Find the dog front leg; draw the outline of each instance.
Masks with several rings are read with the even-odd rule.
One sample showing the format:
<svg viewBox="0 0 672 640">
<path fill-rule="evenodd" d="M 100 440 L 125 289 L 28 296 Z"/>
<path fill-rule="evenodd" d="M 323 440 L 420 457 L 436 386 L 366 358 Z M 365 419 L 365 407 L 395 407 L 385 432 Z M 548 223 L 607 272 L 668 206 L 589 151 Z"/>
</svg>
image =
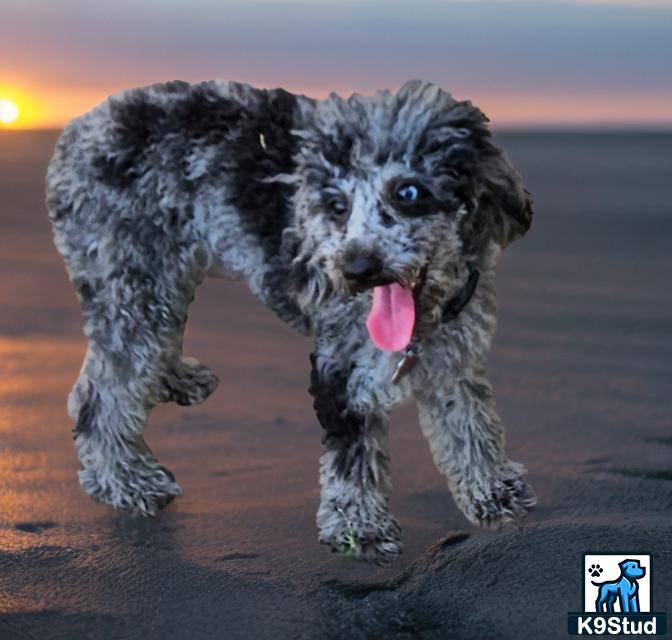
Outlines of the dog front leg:
<svg viewBox="0 0 672 640">
<path fill-rule="evenodd" d="M 636 591 L 632 596 L 629 590 L 628 586 L 619 590 L 618 596 L 621 612 L 625 613 L 629 613 L 638 612 L 637 599 L 637 595 Z"/>
<path fill-rule="evenodd" d="M 319 420 L 324 430 L 325 451 L 320 460 L 320 478 L 321 496 L 317 519 L 320 542 L 331 547 L 333 551 L 381 564 L 391 561 L 401 552 L 400 527 L 395 519 L 388 511 L 388 501 L 391 487 L 387 439 L 389 420 L 383 408 L 353 410 L 347 394 L 348 375 L 313 354 L 311 360 L 313 366 L 310 391 L 314 398 L 314 406 Z"/>
<path fill-rule="evenodd" d="M 417 396 L 420 422 L 423 431 L 429 441 L 436 465 L 447 478 L 450 489 L 458 506 L 470 521 L 481 526 L 495 526 L 522 516 L 537 502 L 533 492 L 523 479 L 526 473 L 524 466 L 508 459 L 504 449 L 504 430 L 495 409 L 490 385 L 484 377 L 473 372 L 461 372 L 460 377 L 447 384 L 438 377 L 428 378 Z"/>
</svg>

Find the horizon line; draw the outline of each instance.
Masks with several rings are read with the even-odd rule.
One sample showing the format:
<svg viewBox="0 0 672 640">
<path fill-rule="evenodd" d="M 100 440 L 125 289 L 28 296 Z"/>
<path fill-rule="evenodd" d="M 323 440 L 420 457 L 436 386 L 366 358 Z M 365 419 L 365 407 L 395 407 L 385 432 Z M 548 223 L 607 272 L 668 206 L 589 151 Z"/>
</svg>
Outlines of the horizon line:
<svg viewBox="0 0 672 640">
<path fill-rule="evenodd" d="M 582 122 L 568 122 L 550 121 L 546 123 L 535 121 L 529 123 L 519 122 L 494 124 L 489 127 L 492 132 L 538 132 L 542 133 L 553 132 L 564 133 L 584 132 L 617 133 L 672 133 L 672 120 L 660 122 L 637 122 L 639 121 L 617 123 L 611 122 L 603 123 L 590 121 Z M 0 133 L 16 133 L 61 132 L 66 128 L 67 124 L 60 126 L 55 125 L 26 127 L 18 126 L 0 126 Z"/>
</svg>

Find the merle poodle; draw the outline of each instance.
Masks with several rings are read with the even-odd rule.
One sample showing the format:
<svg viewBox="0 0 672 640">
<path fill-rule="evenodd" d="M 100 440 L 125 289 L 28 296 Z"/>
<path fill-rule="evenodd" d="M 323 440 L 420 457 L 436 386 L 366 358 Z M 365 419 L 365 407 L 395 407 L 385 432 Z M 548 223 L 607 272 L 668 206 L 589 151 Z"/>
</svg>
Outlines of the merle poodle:
<svg viewBox="0 0 672 640">
<path fill-rule="evenodd" d="M 390 461 L 386 444 L 390 410 L 411 397 L 417 402 L 421 427 L 459 507 L 473 524 L 492 526 L 523 516 L 536 499 L 524 480 L 525 468 L 505 455 L 503 430 L 485 374 L 485 361 L 496 323 L 495 264 L 499 251 L 528 230 L 532 216 L 531 200 L 513 166 L 492 142 L 485 115 L 468 101 L 458 101 L 434 84 L 411 80 L 398 91 L 316 100 L 279 89 L 261 90 L 244 84 L 214 81 L 193 85 L 177 81 L 121 92 L 70 124 L 63 132 L 48 170 L 47 201 L 55 239 L 81 303 L 89 349 L 68 403 L 80 462 L 79 482 L 90 497 L 151 516 L 182 492 L 172 473 L 156 461 L 142 436 L 150 408 L 159 403 L 197 404 L 217 388 L 217 376 L 206 366 L 182 354 L 183 330 L 195 289 L 207 275 L 245 280 L 254 294 L 288 324 L 314 339 L 310 388 L 326 447 L 320 461 L 321 502 L 317 516 L 320 541 L 343 553 L 382 563 L 401 552 L 399 524 L 388 511 Z"/>
</svg>

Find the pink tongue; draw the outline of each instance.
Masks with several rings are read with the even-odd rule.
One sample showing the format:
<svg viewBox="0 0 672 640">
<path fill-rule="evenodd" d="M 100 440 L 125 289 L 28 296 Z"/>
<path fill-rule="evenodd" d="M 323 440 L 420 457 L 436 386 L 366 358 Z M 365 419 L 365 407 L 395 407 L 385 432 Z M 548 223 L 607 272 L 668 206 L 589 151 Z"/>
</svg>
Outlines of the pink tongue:
<svg viewBox="0 0 672 640">
<path fill-rule="evenodd" d="M 415 320 L 415 308 L 412 290 L 395 283 L 374 287 L 372 307 L 367 319 L 366 324 L 371 340 L 380 349 L 386 351 L 398 351 L 403 349 L 410 343 Z"/>
</svg>

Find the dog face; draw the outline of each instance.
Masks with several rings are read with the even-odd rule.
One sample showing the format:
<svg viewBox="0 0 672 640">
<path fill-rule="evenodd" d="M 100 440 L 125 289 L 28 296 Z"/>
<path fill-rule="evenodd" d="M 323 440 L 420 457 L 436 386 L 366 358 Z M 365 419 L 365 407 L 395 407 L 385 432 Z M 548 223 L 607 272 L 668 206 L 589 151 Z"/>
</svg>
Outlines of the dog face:
<svg viewBox="0 0 672 640">
<path fill-rule="evenodd" d="M 468 262 L 476 260 L 492 240 L 502 246 L 526 232 L 531 220 L 531 204 L 514 169 L 491 143 L 486 117 L 469 102 L 458 102 L 435 85 L 412 80 L 394 94 L 384 91 L 369 97 L 354 95 L 346 100 L 334 95 L 317 104 L 309 122 L 296 133 L 301 139 L 297 173 L 298 186 L 295 198 L 296 230 L 302 245 L 296 259 L 310 274 L 307 295 L 313 299 L 333 293 L 352 297 L 373 289 L 371 336 L 382 349 L 397 350 L 439 321 L 443 304 L 463 286 Z M 398 333 L 377 341 L 374 334 Z"/>
<path fill-rule="evenodd" d="M 632 579 L 637 579 L 641 578 L 645 575 L 646 569 L 640 566 L 639 561 L 635 560 L 623 560 L 619 565 L 624 575 Z"/>
</svg>

